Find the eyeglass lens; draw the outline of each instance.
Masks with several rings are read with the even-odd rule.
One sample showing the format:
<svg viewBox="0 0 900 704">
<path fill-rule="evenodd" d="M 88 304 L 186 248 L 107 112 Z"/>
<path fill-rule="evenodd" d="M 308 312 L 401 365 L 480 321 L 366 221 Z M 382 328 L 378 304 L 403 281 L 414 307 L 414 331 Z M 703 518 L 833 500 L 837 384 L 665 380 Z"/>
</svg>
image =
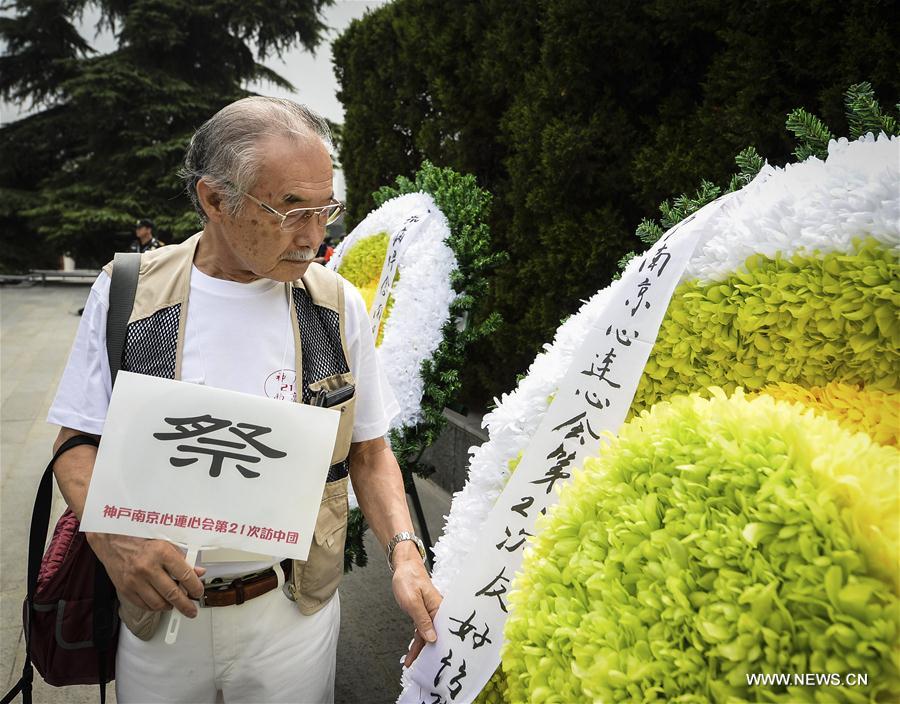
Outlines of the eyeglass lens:
<svg viewBox="0 0 900 704">
<path fill-rule="evenodd" d="M 314 214 L 316 214 L 318 223 L 325 226 L 333 224 L 340 216 L 344 210 L 340 204 L 332 204 L 317 210 L 306 210 L 291 214 L 283 221 L 282 228 L 286 230 L 293 230 L 298 229 L 306 225 L 310 220 Z"/>
</svg>

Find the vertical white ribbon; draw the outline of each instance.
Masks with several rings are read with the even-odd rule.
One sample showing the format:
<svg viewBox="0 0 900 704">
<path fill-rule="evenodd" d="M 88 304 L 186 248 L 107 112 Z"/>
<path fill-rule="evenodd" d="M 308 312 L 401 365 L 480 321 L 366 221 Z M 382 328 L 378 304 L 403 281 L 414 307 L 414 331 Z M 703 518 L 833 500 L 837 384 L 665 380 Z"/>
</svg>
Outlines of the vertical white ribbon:
<svg viewBox="0 0 900 704">
<path fill-rule="evenodd" d="M 521 565 L 525 539 L 533 533 L 536 517 L 557 501 L 557 485 L 565 484 L 573 470 L 598 451 L 605 434 L 616 433 L 626 417 L 673 292 L 710 218 L 733 197 L 734 193 L 719 198 L 669 230 L 636 264 L 628 269 L 593 328 L 578 349 L 554 399 L 516 469 L 483 526 L 484 541 L 466 559 L 467 568 L 454 579 L 435 618 L 438 642 L 426 646 L 407 674 L 408 683 L 398 700 L 398 704 L 454 704 L 473 701 L 499 665 L 510 583 Z"/>
<path fill-rule="evenodd" d="M 407 238 L 414 237 L 416 232 L 422 227 L 424 222 L 429 215 L 429 211 L 417 210 L 407 217 L 398 229 L 391 234 L 377 289 L 370 310 L 370 320 L 373 337 L 377 338 L 379 328 L 393 285 L 400 258 L 404 248 L 404 242 Z"/>
</svg>

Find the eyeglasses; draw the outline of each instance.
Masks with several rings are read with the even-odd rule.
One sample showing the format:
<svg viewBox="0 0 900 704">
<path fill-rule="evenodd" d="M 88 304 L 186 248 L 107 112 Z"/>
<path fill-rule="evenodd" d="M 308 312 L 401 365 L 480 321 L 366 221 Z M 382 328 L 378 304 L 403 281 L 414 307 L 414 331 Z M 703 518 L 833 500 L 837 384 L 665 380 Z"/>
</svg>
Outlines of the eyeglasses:
<svg viewBox="0 0 900 704">
<path fill-rule="evenodd" d="M 248 193 L 242 193 L 249 198 L 267 212 L 281 219 L 280 227 L 283 231 L 292 232 L 304 228 L 311 220 L 314 214 L 320 226 L 327 226 L 336 222 L 344 212 L 345 208 L 344 204 L 339 201 L 320 207 L 304 207 L 291 210 L 286 213 L 282 213 Z"/>
</svg>

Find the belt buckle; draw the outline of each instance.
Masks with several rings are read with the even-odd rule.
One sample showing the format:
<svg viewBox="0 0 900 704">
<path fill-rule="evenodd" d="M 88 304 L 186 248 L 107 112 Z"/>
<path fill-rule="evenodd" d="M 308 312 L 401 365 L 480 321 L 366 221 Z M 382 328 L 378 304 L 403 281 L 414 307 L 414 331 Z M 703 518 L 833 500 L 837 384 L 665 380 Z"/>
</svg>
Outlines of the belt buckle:
<svg viewBox="0 0 900 704">
<path fill-rule="evenodd" d="M 201 608 L 212 608 L 208 605 L 206 597 L 207 595 L 207 590 L 222 590 L 228 588 L 229 584 L 221 580 L 221 578 L 216 578 L 208 583 L 204 583 L 204 589 L 201 595 L 198 599 L 198 606 Z"/>
</svg>

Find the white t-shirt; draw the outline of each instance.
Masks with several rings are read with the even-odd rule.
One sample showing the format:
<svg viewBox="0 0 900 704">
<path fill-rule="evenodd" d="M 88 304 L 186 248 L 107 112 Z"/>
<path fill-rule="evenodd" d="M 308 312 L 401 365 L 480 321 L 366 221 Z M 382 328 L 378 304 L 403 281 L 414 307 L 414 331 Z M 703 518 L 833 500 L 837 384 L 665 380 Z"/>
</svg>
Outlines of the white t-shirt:
<svg viewBox="0 0 900 704">
<path fill-rule="evenodd" d="M 213 278 L 192 267 L 181 376 L 183 381 L 289 401 L 295 399 L 294 338 L 290 317 L 288 285 L 265 279 L 246 284 Z M 111 382 L 106 347 L 106 327 L 110 282 L 109 276 L 103 272 L 92 286 L 70 356 L 48 416 L 48 422 L 88 433 L 102 435 L 111 392 Z M 356 403 L 352 442 L 359 442 L 383 436 L 399 408 L 376 355 L 366 307 L 360 293 L 345 280 L 345 328 L 350 357 L 347 361 L 355 380 Z M 276 560 L 261 562 L 201 562 L 208 569 L 205 579 L 228 575 L 245 574 L 271 566 Z"/>
</svg>

